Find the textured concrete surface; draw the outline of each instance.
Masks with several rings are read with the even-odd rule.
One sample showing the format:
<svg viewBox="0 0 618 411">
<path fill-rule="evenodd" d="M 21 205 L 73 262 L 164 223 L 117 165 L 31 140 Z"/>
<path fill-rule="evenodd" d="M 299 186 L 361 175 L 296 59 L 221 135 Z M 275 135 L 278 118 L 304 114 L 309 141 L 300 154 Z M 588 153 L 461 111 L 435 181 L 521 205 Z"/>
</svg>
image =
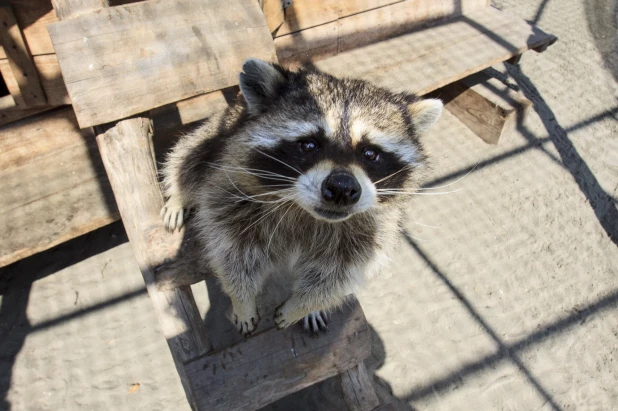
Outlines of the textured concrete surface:
<svg viewBox="0 0 618 411">
<path fill-rule="evenodd" d="M 374 332 L 373 355 L 367 362 L 381 401 L 393 403 L 398 410 L 551 410 L 561 409 L 618 410 L 618 125 L 617 2 L 612 0 L 497 0 L 496 5 L 540 26 L 561 39 L 544 54 L 525 53 L 519 68 L 499 66 L 492 72 L 532 99 L 536 108 L 513 136 L 496 146 L 486 145 L 447 112 L 426 141 L 436 165 L 429 187 L 458 182 L 439 191 L 464 188 L 448 195 L 417 196 L 406 227 L 408 235 L 390 272 L 369 284 L 359 297 Z M 188 410 L 184 394 L 121 225 L 115 224 L 0 271 L 0 410 Z M 343 406 L 338 379 L 332 379 L 273 404 L 269 409 L 340 410 Z M 193 287 L 205 316 L 208 309 L 208 295 L 203 284 Z"/>
</svg>

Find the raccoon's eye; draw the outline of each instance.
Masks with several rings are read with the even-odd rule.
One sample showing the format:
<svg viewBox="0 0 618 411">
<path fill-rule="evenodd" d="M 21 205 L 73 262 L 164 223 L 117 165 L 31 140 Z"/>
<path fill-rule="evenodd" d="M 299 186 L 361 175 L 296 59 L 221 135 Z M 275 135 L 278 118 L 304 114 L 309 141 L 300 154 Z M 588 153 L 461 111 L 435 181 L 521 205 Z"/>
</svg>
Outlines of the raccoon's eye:
<svg viewBox="0 0 618 411">
<path fill-rule="evenodd" d="M 376 150 L 372 149 L 365 149 L 363 153 L 364 156 L 366 160 L 373 162 L 378 160 L 380 158 L 379 154 Z"/>
<path fill-rule="evenodd" d="M 317 150 L 318 146 L 317 142 L 314 140 L 311 139 L 307 140 L 303 140 L 299 142 L 299 146 L 302 152 L 307 153 Z"/>
</svg>

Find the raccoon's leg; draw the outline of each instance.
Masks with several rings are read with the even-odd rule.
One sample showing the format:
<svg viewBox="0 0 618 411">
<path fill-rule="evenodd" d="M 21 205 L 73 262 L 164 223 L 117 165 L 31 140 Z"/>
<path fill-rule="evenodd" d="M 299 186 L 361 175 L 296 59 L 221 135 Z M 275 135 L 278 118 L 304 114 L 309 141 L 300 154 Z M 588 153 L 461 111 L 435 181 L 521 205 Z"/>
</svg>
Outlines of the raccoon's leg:
<svg viewBox="0 0 618 411">
<path fill-rule="evenodd" d="M 264 274 L 261 270 L 260 264 L 255 264 L 251 267 L 246 266 L 244 261 L 239 258 L 235 261 L 227 263 L 222 271 L 217 274 L 224 292 L 230 297 L 232 304 L 232 312 L 230 318 L 231 322 L 235 325 L 239 333 L 246 337 L 255 331 L 261 319 L 256 303 L 256 298 L 261 290 L 264 279 Z M 234 254 L 238 257 L 243 257 L 240 251 Z"/>
<path fill-rule="evenodd" d="M 185 208 L 189 206 L 191 193 L 195 188 L 190 186 L 189 182 L 193 180 L 189 177 L 192 173 L 190 164 L 187 166 L 187 158 L 195 148 L 200 141 L 198 134 L 186 135 L 180 140 L 168 155 L 165 162 L 161 168 L 163 194 L 166 199 L 164 206 L 161 211 L 161 218 L 166 229 L 171 232 L 177 229 L 180 230 L 184 224 Z"/>
<path fill-rule="evenodd" d="M 327 329 L 324 312 L 334 308 L 342 302 L 347 294 L 352 291 L 352 284 L 350 280 L 355 273 L 350 269 L 332 266 L 325 266 L 321 267 L 312 267 L 300 268 L 301 275 L 296 282 L 293 295 L 275 310 L 275 323 L 280 329 L 289 327 L 303 319 L 303 324 L 307 324 L 307 328 L 313 331 Z"/>
</svg>

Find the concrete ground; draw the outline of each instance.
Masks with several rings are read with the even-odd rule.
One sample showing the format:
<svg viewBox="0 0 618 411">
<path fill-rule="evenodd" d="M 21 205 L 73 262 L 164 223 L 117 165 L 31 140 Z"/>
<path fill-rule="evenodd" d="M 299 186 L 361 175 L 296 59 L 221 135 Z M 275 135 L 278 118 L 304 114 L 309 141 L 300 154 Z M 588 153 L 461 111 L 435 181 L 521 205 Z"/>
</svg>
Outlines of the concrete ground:
<svg viewBox="0 0 618 411">
<path fill-rule="evenodd" d="M 444 196 L 421 196 L 413 203 L 406 228 L 408 236 L 391 272 L 371 283 L 358 297 L 374 332 L 372 357 L 366 361 L 381 401 L 393 403 L 398 410 L 555 410 L 559 409 L 618 410 L 618 75 L 617 4 L 615 0 L 496 0 L 496 5 L 540 26 L 561 39 L 544 54 L 526 53 L 519 67 L 496 67 L 494 72 L 535 103 L 534 110 L 513 135 L 496 146 L 486 145 L 447 112 L 427 140 L 436 167 L 428 186 L 440 186 L 473 172 L 451 187 L 465 190 Z M 0 410 L 189 410 L 184 394 L 121 225 L 115 224 L 0 270 Z M 269 406 L 270 410 L 343 410 L 339 381 L 333 378 Z M 193 287 L 202 310 L 209 308 L 204 283 Z"/>
</svg>

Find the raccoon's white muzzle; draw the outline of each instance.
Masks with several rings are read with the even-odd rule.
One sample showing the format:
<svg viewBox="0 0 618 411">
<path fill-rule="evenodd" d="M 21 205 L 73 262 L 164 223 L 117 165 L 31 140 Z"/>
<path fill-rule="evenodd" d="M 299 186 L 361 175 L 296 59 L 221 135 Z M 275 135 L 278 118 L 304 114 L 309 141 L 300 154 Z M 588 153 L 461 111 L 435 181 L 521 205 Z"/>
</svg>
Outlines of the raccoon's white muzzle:
<svg viewBox="0 0 618 411">
<path fill-rule="evenodd" d="M 355 214 L 367 211 L 376 203 L 376 188 L 361 168 L 353 165 L 348 167 L 338 167 L 330 161 L 325 161 L 312 168 L 300 176 L 297 180 L 295 186 L 296 193 L 295 197 L 297 204 L 307 211 L 317 219 L 333 222 L 343 221 Z"/>
</svg>

